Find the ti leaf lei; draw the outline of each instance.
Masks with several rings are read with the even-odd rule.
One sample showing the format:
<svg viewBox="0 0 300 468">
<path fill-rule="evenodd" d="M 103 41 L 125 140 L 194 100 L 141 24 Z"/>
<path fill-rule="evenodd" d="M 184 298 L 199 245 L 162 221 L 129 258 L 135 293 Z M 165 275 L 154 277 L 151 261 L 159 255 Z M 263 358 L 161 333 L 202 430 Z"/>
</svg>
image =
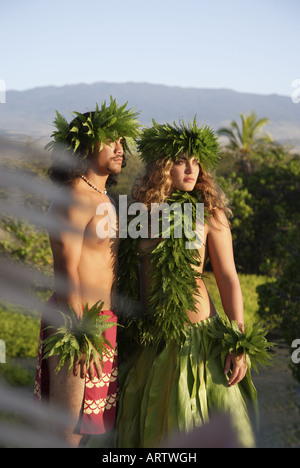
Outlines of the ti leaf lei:
<svg viewBox="0 0 300 468">
<path fill-rule="evenodd" d="M 195 268 L 191 268 L 191 264 L 196 267 L 201 264 L 201 259 L 197 249 L 189 249 L 185 248 L 185 242 L 193 240 L 193 236 L 187 236 L 184 227 L 184 217 L 181 218 L 183 236 L 177 239 L 174 235 L 175 225 L 174 212 L 170 210 L 170 229 L 166 238 L 162 226 L 163 210 L 159 219 L 160 223 L 159 242 L 149 253 L 151 261 L 151 284 L 148 294 L 148 312 L 137 318 L 136 313 L 136 303 L 138 299 L 137 285 L 138 281 L 138 266 L 140 253 L 138 247 L 139 239 L 126 238 L 121 240 L 119 255 L 119 293 L 122 298 L 130 297 L 133 301 L 120 307 L 127 312 L 121 315 L 123 323 L 127 322 L 132 327 L 136 327 L 139 341 L 143 343 L 151 342 L 158 343 L 162 341 L 167 342 L 174 340 L 179 342 L 185 333 L 185 325 L 189 321 L 185 310 L 196 311 L 196 303 L 195 292 L 198 288 L 196 283 L 200 275 Z M 177 203 L 183 208 L 183 203 L 191 203 L 194 215 L 196 211 L 196 203 L 201 202 L 194 193 L 176 191 L 167 201 L 168 205 Z M 195 230 L 195 215 L 193 217 L 192 229 Z"/>
<path fill-rule="evenodd" d="M 196 301 L 195 292 L 197 288 L 196 282 L 200 275 L 193 266 L 199 266 L 202 262 L 197 249 L 186 249 L 184 244 L 188 239 L 184 236 L 178 239 L 174 237 L 174 218 L 171 212 L 170 236 L 161 240 L 149 253 L 151 264 L 151 284 L 149 292 L 149 300 L 147 313 L 143 312 L 137 305 L 139 300 L 138 289 L 138 271 L 139 259 L 141 254 L 138 247 L 139 239 L 126 238 L 121 240 L 119 255 L 119 293 L 124 302 L 121 307 L 120 322 L 125 326 L 126 340 L 130 338 L 141 344 L 152 344 L 167 343 L 174 340 L 180 344 L 188 329 L 187 325 L 193 326 L 187 317 L 186 310 L 196 311 Z M 268 350 L 275 344 L 266 341 L 266 331 L 258 324 L 246 325 L 243 333 L 235 321 L 230 322 L 228 318 L 219 316 L 218 320 L 212 321 L 209 330 L 211 337 L 221 348 L 221 359 L 225 360 L 226 355 L 233 352 L 246 354 L 250 357 L 253 367 L 257 372 L 257 364 L 265 365 L 269 363 L 270 357 Z M 194 213 L 197 202 L 202 202 L 195 193 L 176 191 L 168 201 L 168 205 L 175 202 L 192 204 Z M 163 231 L 159 231 L 162 238 Z M 206 216 L 204 221 L 209 222 Z"/>
<path fill-rule="evenodd" d="M 195 268 L 201 264 L 201 258 L 197 249 L 187 249 L 185 243 L 192 239 L 188 237 L 184 228 L 184 216 L 181 217 L 182 229 L 182 237 L 178 238 L 174 236 L 175 225 L 174 212 L 170 211 L 170 236 L 164 237 L 163 228 L 160 234 L 161 240 L 151 253 L 151 284 L 148 294 L 149 306 L 148 319 L 149 325 L 153 322 L 160 325 L 157 330 L 150 333 L 156 343 L 162 340 L 166 342 L 174 340 L 180 342 L 186 329 L 186 323 L 189 322 L 186 312 L 186 309 L 196 313 L 196 304 L 195 291 L 197 291 L 197 279 L 200 278 L 200 274 Z M 200 201 L 192 193 L 176 191 L 168 201 L 168 204 L 178 203 L 183 208 L 183 203 L 190 203 L 193 208 L 193 214 L 195 215 L 196 203 Z M 195 217 L 194 215 L 192 228 L 195 229 Z"/>
<path fill-rule="evenodd" d="M 85 361 L 87 365 L 93 357 L 96 363 L 100 361 L 103 367 L 103 356 L 105 353 L 110 355 L 111 351 L 107 348 L 112 348 L 111 343 L 103 336 L 103 332 L 116 325 L 114 322 L 109 321 L 107 314 L 99 315 L 104 303 L 99 301 L 90 308 L 86 305 L 83 312 L 83 318 L 79 320 L 71 307 L 68 314 L 58 311 L 62 316 L 64 324 L 56 329 L 53 325 L 46 328 L 57 330 L 43 341 L 44 351 L 43 359 L 48 359 L 50 356 L 59 355 L 59 361 L 56 370 L 57 373 L 69 360 L 69 370 L 72 368 L 76 354 L 80 360 L 81 355 L 85 355 Z"/>
</svg>

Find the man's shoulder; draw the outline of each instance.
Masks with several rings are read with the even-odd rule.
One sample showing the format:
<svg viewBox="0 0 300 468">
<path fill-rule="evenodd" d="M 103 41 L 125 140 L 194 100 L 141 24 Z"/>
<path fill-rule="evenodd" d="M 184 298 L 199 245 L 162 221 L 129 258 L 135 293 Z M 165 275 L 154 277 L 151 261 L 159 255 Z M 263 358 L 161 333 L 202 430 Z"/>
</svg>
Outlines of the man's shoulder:
<svg viewBox="0 0 300 468">
<path fill-rule="evenodd" d="M 93 198 L 89 192 L 80 183 L 80 181 L 75 181 L 74 183 L 61 187 L 52 201 L 49 211 L 63 214 L 68 212 L 75 211 L 80 208 L 84 213 L 84 211 L 89 212 L 92 207 L 94 206 L 93 202 Z"/>
<path fill-rule="evenodd" d="M 107 193 L 107 197 L 112 205 L 116 208 L 117 207 L 116 202 L 113 197 L 108 194 Z"/>
<path fill-rule="evenodd" d="M 92 192 L 88 186 L 80 179 L 76 179 L 70 187 L 69 189 L 70 191 L 70 196 L 76 201 L 85 203 L 85 202 L 89 204 L 90 205 L 95 205 L 100 202 L 99 201 L 97 197 L 97 194 Z"/>
</svg>

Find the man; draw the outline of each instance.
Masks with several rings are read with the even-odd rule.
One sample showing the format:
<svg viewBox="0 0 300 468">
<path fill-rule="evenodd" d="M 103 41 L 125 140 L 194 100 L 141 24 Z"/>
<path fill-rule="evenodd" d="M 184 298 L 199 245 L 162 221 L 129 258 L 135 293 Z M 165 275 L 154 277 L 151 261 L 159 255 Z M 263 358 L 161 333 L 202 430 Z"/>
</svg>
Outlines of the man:
<svg viewBox="0 0 300 468">
<path fill-rule="evenodd" d="M 58 112 L 55 122 L 57 129 L 53 134 L 54 140 L 48 147 L 72 160 L 71 166 L 66 164 L 64 158 L 57 159 L 50 170 L 51 178 L 62 186 L 63 201 L 53 202 L 48 213 L 55 221 L 55 225 L 62 226 L 49 233 L 54 265 L 55 292 L 49 302 L 61 311 L 69 314 L 70 307 L 78 320 L 82 319 L 84 306 L 89 308 L 102 301 L 102 313 L 108 315 L 110 321 L 117 323 L 114 300 L 116 288 L 118 239 L 116 235 L 98 236 L 97 225 L 106 214 L 98 206 L 104 203 L 109 207 L 113 203 L 105 188 L 112 178 L 121 172 L 124 161 L 124 148 L 128 150 L 127 139 L 137 137 L 139 125 L 134 112 L 126 109 L 126 104 L 120 107 L 111 97 L 110 105 L 103 104 L 100 110 L 97 105 L 95 112 L 82 114 L 76 113 L 77 117 L 69 124 Z M 40 399 L 48 395 L 50 405 L 59 406 L 72 416 L 74 423 L 62 432 L 62 436 L 71 446 L 79 446 L 84 434 L 101 434 L 113 427 L 116 407 L 117 387 L 116 371 L 117 359 L 115 351 L 116 335 L 116 326 L 107 330 L 105 338 L 112 344 L 113 352 L 102 356 L 103 368 L 96 359 L 86 363 L 86 356 L 75 357 L 73 371 L 68 369 L 67 365 L 57 372 L 59 356 L 53 356 L 41 362 L 43 341 L 54 330 L 45 329 L 45 325 L 52 325 L 55 315 L 50 317 L 42 317 L 39 357 L 35 390 L 35 395 Z"/>
</svg>

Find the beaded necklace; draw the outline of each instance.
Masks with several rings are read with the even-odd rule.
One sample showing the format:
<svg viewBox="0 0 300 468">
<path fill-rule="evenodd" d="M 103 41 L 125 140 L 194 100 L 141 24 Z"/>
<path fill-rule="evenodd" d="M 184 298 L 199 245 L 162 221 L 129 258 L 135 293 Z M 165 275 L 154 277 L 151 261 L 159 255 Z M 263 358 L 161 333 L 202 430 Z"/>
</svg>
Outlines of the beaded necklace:
<svg viewBox="0 0 300 468">
<path fill-rule="evenodd" d="M 106 189 L 102 190 L 99 189 L 94 185 L 87 179 L 82 175 L 80 177 L 92 188 L 99 193 L 103 195 L 106 195 L 107 194 L 107 190 Z"/>
</svg>

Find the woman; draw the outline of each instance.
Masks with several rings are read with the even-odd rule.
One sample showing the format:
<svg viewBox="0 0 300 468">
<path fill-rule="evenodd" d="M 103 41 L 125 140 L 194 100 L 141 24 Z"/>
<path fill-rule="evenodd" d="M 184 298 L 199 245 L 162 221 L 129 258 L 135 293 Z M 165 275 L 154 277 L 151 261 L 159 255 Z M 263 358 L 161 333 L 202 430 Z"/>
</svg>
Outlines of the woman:
<svg viewBox="0 0 300 468">
<path fill-rule="evenodd" d="M 160 125 L 153 121 L 153 127 L 145 129 L 138 143 L 138 148 L 146 165 L 146 175 L 133 188 L 133 200 L 146 204 L 149 215 L 149 235 L 153 221 L 152 215 L 158 203 L 176 204 L 183 208 L 186 203 L 190 204 L 194 213 L 198 203 L 204 202 L 205 218 L 203 242 L 198 249 L 186 249 L 186 241 L 189 237 L 184 230 L 181 238 L 175 235 L 175 226 L 179 226 L 175 214 L 170 215 L 172 226 L 167 233 L 161 229 L 158 237 L 134 240 L 129 238 L 122 241 L 120 255 L 120 293 L 141 301 L 143 308 L 141 316 L 136 317 L 132 314 L 123 320 L 127 325 L 122 332 L 128 345 L 130 335 L 142 346 L 123 365 L 124 377 L 121 381 L 121 398 L 118 411 L 117 447 L 155 447 L 177 432 L 188 432 L 210 420 L 211 414 L 218 413 L 228 414 L 235 429 L 238 441 L 242 446 L 253 447 L 255 443 L 247 406 L 249 402 L 256 405 L 256 391 L 252 383 L 250 373 L 250 361 L 246 355 L 261 362 L 267 357 L 266 349 L 268 345 L 258 330 L 252 330 L 244 335 L 244 323 L 243 300 L 234 261 L 230 228 L 227 218 L 231 213 L 225 196 L 206 169 L 215 166 L 219 158 L 219 147 L 213 132 L 207 127 L 199 128 L 195 120 L 188 128 L 183 122 L 179 125 Z M 206 288 L 203 278 L 205 263 L 209 256 L 228 321 L 219 317 Z M 261 354 L 254 348 L 252 338 L 261 344 Z M 135 292 L 133 286 L 139 280 L 140 286 Z M 180 223 L 184 227 L 184 215 Z M 193 231 L 196 226 L 193 218 Z"/>
</svg>

